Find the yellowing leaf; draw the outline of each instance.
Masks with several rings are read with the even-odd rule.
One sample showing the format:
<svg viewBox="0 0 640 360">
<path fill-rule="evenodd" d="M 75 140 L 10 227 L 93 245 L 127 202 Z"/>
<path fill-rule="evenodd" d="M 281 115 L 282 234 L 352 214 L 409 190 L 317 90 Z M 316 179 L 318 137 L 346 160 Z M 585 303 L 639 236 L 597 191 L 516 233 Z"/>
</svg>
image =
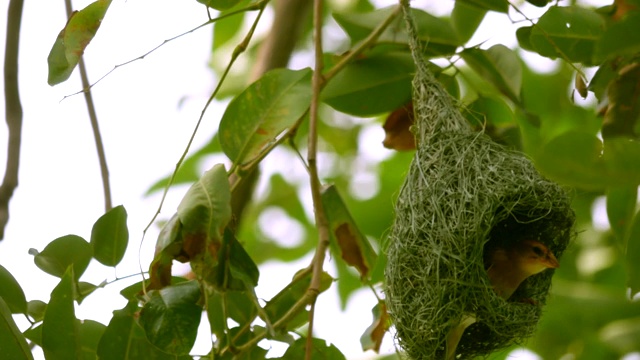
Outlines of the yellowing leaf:
<svg viewBox="0 0 640 360">
<path fill-rule="evenodd" d="M 111 0 L 97 0 L 81 10 L 73 12 L 65 26 L 59 34 L 52 48 L 47 60 L 49 68 L 48 81 L 49 85 L 55 85 L 68 79 L 83 53 L 86 48 L 95 35 L 110 5 Z"/>
<path fill-rule="evenodd" d="M 360 339 L 363 351 L 372 350 L 379 354 L 380 348 L 383 338 L 389 327 L 391 322 L 384 301 L 377 303 L 372 310 L 374 320 L 370 326 L 364 332 Z"/>
</svg>

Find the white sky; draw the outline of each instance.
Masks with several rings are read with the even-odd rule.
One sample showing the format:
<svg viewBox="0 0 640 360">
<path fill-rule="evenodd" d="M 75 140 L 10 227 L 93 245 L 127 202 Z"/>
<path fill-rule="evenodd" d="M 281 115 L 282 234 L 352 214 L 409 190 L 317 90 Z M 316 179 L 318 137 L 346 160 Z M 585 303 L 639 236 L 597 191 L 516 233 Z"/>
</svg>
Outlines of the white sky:
<svg viewBox="0 0 640 360">
<path fill-rule="evenodd" d="M 89 240 L 92 223 L 104 212 L 101 182 L 94 142 L 83 97 L 79 95 L 60 101 L 64 96 L 79 91 L 81 87 L 77 70 L 66 83 L 51 88 L 47 83 L 47 56 L 58 33 L 66 21 L 63 1 L 26 1 L 21 32 L 19 73 L 21 95 L 24 113 L 20 183 L 10 204 L 10 218 L 4 241 L 0 242 L 0 262 L 17 278 L 29 300 L 39 299 L 47 302 L 57 280 L 35 267 L 29 248 L 41 250 L 53 239 L 69 234 L 77 234 Z M 159 203 L 159 195 L 146 198 L 142 195 L 152 184 L 172 171 L 186 144 L 204 104 L 216 82 L 206 63 L 210 60 L 211 26 L 168 44 L 146 58 L 117 69 L 94 88 L 93 93 L 108 161 L 114 205 L 123 204 L 129 213 L 130 249 L 117 271 L 118 277 L 138 272 L 138 249 L 143 229 L 152 217 Z M 90 80 L 95 81 L 116 65 L 138 57 L 167 39 L 192 28 L 207 20 L 203 6 L 195 1 L 143 0 L 124 1 L 114 0 L 98 33 L 85 54 Z M 333 343 L 350 359 L 364 358 L 360 349 L 359 337 L 371 321 L 371 311 L 376 299 L 367 291 L 359 292 L 344 314 L 340 312 L 335 287 L 319 297 L 315 329 L 316 335 Z M 95 319 L 107 325 L 113 311 L 126 305 L 118 291 L 138 278 L 102 289 L 87 298 L 76 314 L 81 319 Z M 263 268 L 258 295 L 267 299 L 284 286 L 293 274 L 292 268 L 273 265 Z M 207 113 L 192 149 L 206 142 L 216 128 L 224 107 L 214 105 Z M 93 261 L 83 279 L 96 284 L 115 277 L 112 270 Z M 147 235 L 140 257 L 145 270 L 151 260 L 158 230 L 154 227 Z M 186 188 L 182 187 L 170 194 L 160 218 L 165 219 L 172 215 Z M 478 37 L 479 41 L 491 37 L 493 43 L 514 44 L 514 37 L 486 29 Z M 0 174 L 4 174 L 6 157 L 6 126 L 0 126 Z M 5 21 L 7 2 L 3 2 L 0 24 L 0 53 L 4 59 Z M 198 339 L 199 353 L 207 352 L 208 339 Z M 74 1 L 74 8 L 83 8 L 91 2 Z M 388 352 L 394 349 L 390 340 L 382 346 Z M 379 4 L 395 4 L 397 0 L 379 0 Z M 378 139 L 372 141 L 379 145 L 384 136 L 380 130 Z M 494 15 L 490 21 L 504 21 L 504 17 Z M 307 259 L 295 266 L 299 268 L 309 263 Z M 5 112 L 2 100 L 0 111 Z"/>
</svg>

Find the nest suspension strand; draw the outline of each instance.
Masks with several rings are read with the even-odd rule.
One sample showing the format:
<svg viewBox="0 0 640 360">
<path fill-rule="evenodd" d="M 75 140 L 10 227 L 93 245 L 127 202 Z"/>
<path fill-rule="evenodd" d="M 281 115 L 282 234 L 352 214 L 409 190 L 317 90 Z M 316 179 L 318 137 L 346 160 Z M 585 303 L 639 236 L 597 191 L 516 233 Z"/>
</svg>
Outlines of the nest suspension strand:
<svg viewBox="0 0 640 360">
<path fill-rule="evenodd" d="M 466 314 L 473 313 L 478 321 L 466 330 L 456 352 L 464 359 L 487 354 L 523 340 L 534 332 L 550 286 L 553 271 L 549 270 L 527 278 L 508 302 L 498 296 L 493 290 L 486 273 L 484 257 L 485 249 L 506 246 L 511 242 L 526 238 L 541 241 L 559 258 L 573 234 L 574 215 L 566 192 L 558 185 L 543 178 L 525 156 L 495 143 L 486 134 L 474 132 L 454 105 L 450 97 L 429 71 L 424 60 L 407 0 L 401 0 L 416 68 L 413 89 L 417 151 L 400 192 L 395 209 L 396 216 L 387 247 L 386 289 L 387 305 L 397 331 L 397 340 L 409 357 L 416 360 L 444 359 L 445 353 L 445 337 L 448 330 Z"/>
</svg>

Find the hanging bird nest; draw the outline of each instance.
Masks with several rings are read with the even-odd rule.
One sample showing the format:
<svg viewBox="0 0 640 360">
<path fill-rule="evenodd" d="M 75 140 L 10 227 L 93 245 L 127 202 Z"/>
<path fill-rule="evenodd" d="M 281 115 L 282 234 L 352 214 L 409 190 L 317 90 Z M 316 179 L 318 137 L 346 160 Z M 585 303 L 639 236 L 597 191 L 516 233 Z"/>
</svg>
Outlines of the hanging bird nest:
<svg viewBox="0 0 640 360">
<path fill-rule="evenodd" d="M 417 150 L 397 200 L 396 216 L 387 247 L 386 290 L 387 305 L 396 330 L 399 344 L 409 357 L 416 360 L 444 359 L 446 333 L 466 314 L 475 314 L 477 322 L 468 327 L 457 348 L 462 359 L 488 354 L 531 336 L 539 319 L 550 285 L 553 273 L 551 269 L 527 278 L 507 302 L 494 292 L 487 276 L 485 253 L 496 247 L 503 247 L 526 238 L 541 241 L 559 258 L 573 235 L 574 216 L 567 193 L 558 185 L 542 177 L 523 154 L 506 148 L 494 142 L 486 134 L 474 132 L 455 106 L 447 93 L 427 69 L 409 10 L 408 0 L 402 0 L 416 71 L 413 88 Z"/>
</svg>

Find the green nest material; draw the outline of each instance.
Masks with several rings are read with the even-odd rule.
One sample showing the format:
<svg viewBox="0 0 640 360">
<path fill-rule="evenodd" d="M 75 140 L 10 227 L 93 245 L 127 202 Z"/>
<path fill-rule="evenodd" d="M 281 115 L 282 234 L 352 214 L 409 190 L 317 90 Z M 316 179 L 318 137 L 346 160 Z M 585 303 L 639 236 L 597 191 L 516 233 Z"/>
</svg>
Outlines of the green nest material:
<svg viewBox="0 0 640 360">
<path fill-rule="evenodd" d="M 415 27 L 409 14 L 408 1 L 402 0 L 417 69 L 413 84 L 417 142 L 419 146 L 396 204 L 396 215 L 387 250 L 386 287 L 387 306 L 397 331 L 397 339 L 404 351 L 413 359 L 444 359 L 445 337 L 451 326 L 457 324 L 464 314 L 474 313 L 478 321 L 466 330 L 456 352 L 464 359 L 487 354 L 523 340 L 534 332 L 551 283 L 552 270 L 547 270 L 524 281 L 508 302 L 497 296 L 490 284 L 485 267 L 484 250 L 528 238 L 543 242 L 559 258 L 573 235 L 574 216 L 567 193 L 558 185 L 543 178 L 525 156 L 495 143 L 485 134 L 473 132 L 448 95 L 427 69 L 415 35 Z"/>
</svg>

